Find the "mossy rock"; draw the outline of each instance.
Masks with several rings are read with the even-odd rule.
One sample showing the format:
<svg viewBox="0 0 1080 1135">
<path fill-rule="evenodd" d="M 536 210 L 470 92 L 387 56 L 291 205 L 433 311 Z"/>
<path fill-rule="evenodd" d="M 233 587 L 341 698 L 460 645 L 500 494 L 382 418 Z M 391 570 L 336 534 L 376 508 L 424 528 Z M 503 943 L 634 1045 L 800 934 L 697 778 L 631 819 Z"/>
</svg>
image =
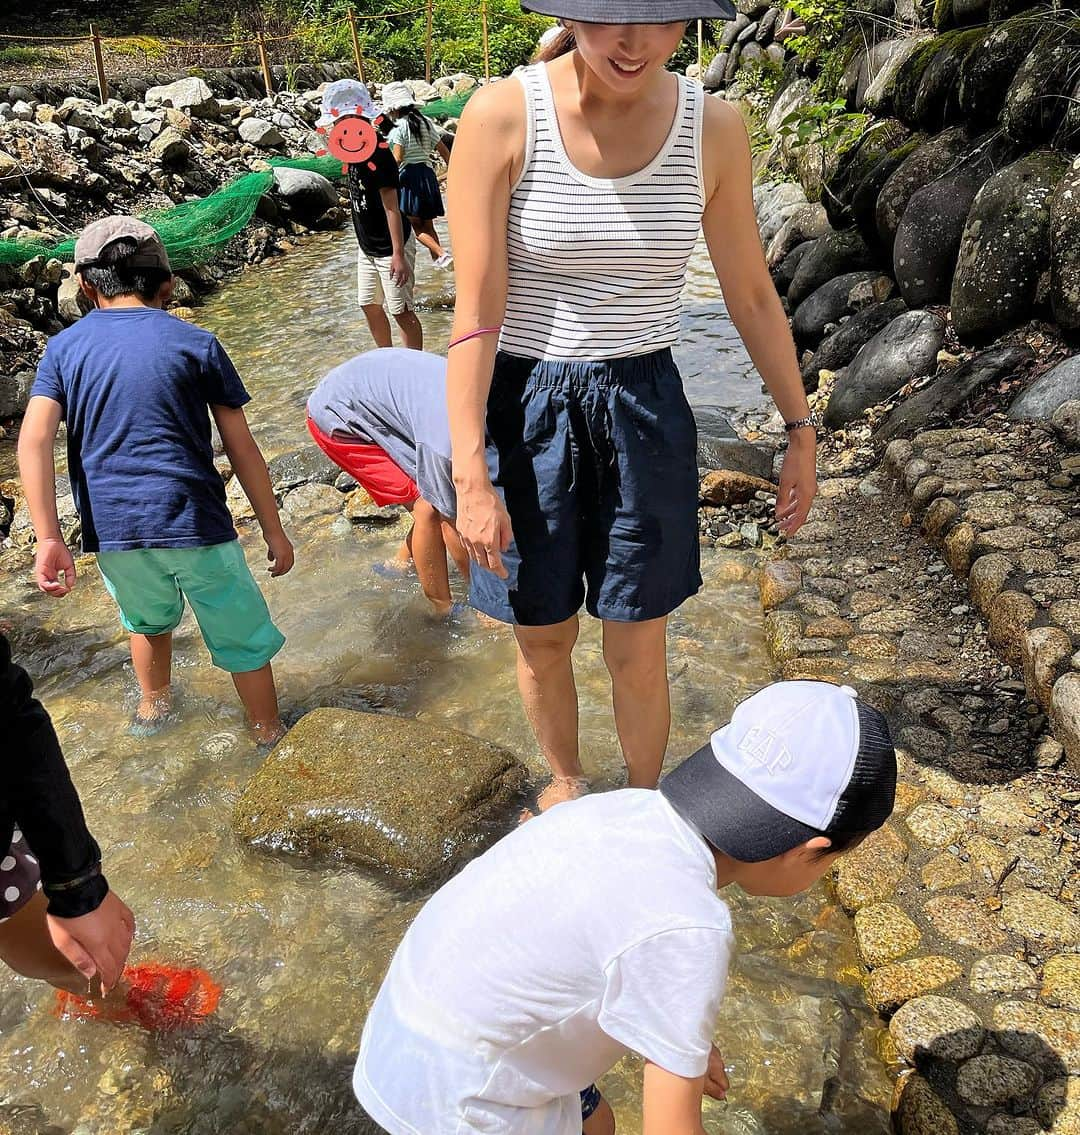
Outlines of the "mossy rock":
<svg viewBox="0 0 1080 1135">
<path fill-rule="evenodd" d="M 985 183 L 976 196 L 965 225 L 951 295 L 953 324 L 962 341 L 973 342 L 989 340 L 1033 315 L 1039 278 L 1050 266 L 1050 197 L 1068 169 L 1069 159 L 1058 151 L 1044 150 L 1035 152 L 998 171 Z"/>
<path fill-rule="evenodd" d="M 511 805 L 525 786 L 527 772 L 514 755 L 496 745 L 449 728 L 391 716 L 322 707 L 307 714 L 275 748 L 246 787 L 232 814 L 234 830 L 243 841 L 261 850 L 373 869 L 397 884 L 434 884 L 505 831 Z"/>
<path fill-rule="evenodd" d="M 876 221 L 876 212 L 878 197 L 884 184 L 903 162 L 927 140 L 925 135 L 917 133 L 895 147 L 875 162 L 857 185 L 851 197 L 851 214 L 857 228 L 871 247 L 881 247 Z"/>
<path fill-rule="evenodd" d="M 927 131 L 937 131 L 952 123 L 961 121 L 959 102 L 959 83 L 962 66 L 967 55 L 983 37 L 984 29 L 969 29 L 949 31 L 939 38 L 945 40 L 944 47 L 932 57 L 922 75 L 913 103 L 913 122 Z"/>
<path fill-rule="evenodd" d="M 998 119 L 1004 105 L 1006 93 L 1021 64 L 1042 35 L 1045 28 L 1045 21 L 1032 14 L 1025 13 L 1014 17 L 985 32 L 966 54 L 961 66 L 958 93 L 959 108 L 964 120 L 974 127 L 993 125 Z"/>
<path fill-rule="evenodd" d="M 1051 301 L 1054 318 L 1067 334 L 1080 335 L 1080 158 L 1076 158 L 1057 188 L 1050 202 L 1051 238 Z"/>
<path fill-rule="evenodd" d="M 953 22 L 953 0 L 934 0 L 931 21 L 935 29 L 942 30 L 952 27 Z"/>
<path fill-rule="evenodd" d="M 898 118 L 887 118 L 871 122 L 855 144 L 842 155 L 832 176 L 827 179 L 821 195 L 832 227 L 838 231 L 852 224 L 851 200 L 856 188 L 880 160 L 908 139 L 909 130 Z"/>
<path fill-rule="evenodd" d="M 1070 88 L 1080 66 L 1080 37 L 1063 29 L 1055 29 L 1047 34 L 1033 47 L 1019 67 L 1006 95 L 1001 124 L 1007 134 L 1016 141 L 1028 145 L 1043 143 L 1052 137 L 1065 117 Z"/>
<path fill-rule="evenodd" d="M 902 121 L 910 126 L 915 124 L 914 110 L 917 93 L 924 74 L 936 56 L 948 48 L 953 33 L 944 33 L 928 40 L 917 47 L 901 66 L 896 76 L 893 100 L 894 114 Z"/>
</svg>

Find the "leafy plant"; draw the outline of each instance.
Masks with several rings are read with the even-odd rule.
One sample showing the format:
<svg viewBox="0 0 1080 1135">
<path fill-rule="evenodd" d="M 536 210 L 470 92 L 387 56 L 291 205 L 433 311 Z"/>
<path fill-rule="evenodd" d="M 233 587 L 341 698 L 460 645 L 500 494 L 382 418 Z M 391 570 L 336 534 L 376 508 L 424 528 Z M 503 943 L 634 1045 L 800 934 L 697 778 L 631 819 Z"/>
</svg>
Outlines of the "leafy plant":
<svg viewBox="0 0 1080 1135">
<path fill-rule="evenodd" d="M 54 62 L 63 58 L 61 54 L 53 49 L 16 45 L 0 48 L 0 64 L 7 64 L 31 66 Z"/>
<path fill-rule="evenodd" d="M 794 151 L 815 143 L 828 152 L 843 153 L 860 137 L 868 121 L 868 115 L 847 111 L 845 100 L 839 99 L 826 103 L 813 103 L 802 106 L 789 114 L 783 119 L 777 132 L 779 138 L 788 142 L 788 148 Z"/>
</svg>

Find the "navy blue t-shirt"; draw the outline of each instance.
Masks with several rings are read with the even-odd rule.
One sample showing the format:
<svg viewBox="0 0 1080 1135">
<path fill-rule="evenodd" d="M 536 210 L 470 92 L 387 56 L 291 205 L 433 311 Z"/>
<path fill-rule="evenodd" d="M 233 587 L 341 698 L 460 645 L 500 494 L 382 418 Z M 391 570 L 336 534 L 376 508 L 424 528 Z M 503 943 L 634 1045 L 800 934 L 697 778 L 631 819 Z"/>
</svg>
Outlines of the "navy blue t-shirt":
<svg viewBox="0 0 1080 1135">
<path fill-rule="evenodd" d="M 208 546 L 236 539 L 236 531 L 227 507 L 223 481 L 213 462 L 209 406 L 241 407 L 251 400 L 230 359 L 214 335 L 154 307 L 96 309 L 50 340 L 30 395 L 52 398 L 61 405 L 67 428 L 69 475 L 82 524 L 83 549 L 88 552 L 160 547 L 178 548 Z"/>
</svg>

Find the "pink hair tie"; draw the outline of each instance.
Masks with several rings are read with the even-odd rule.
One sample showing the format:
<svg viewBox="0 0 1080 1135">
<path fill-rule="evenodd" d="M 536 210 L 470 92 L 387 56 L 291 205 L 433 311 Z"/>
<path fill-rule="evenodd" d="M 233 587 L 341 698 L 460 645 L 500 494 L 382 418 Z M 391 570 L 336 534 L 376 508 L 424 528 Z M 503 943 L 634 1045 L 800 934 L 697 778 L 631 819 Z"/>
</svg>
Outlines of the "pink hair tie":
<svg viewBox="0 0 1080 1135">
<path fill-rule="evenodd" d="M 501 330 L 501 325 L 492 327 L 477 329 L 452 340 L 448 345 L 447 350 L 474 338 L 486 335 L 499 333 Z"/>
</svg>

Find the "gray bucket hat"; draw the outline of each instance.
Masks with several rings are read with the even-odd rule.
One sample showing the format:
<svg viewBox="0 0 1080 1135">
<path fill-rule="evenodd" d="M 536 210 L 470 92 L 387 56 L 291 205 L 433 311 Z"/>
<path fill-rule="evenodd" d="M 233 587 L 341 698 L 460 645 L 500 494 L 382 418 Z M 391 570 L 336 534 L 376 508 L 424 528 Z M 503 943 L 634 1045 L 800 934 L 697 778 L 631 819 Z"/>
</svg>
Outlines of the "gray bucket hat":
<svg viewBox="0 0 1080 1135">
<path fill-rule="evenodd" d="M 74 253 L 76 271 L 96 265 L 100 256 L 108 246 L 119 240 L 130 240 L 136 245 L 135 253 L 125 259 L 126 266 L 159 269 L 166 272 L 172 272 L 166 249 L 157 232 L 148 224 L 135 218 L 123 215 L 115 215 L 100 219 L 86 226 L 76 242 Z"/>
<path fill-rule="evenodd" d="M 660 5 L 654 0 L 522 0 L 522 7 L 527 10 L 557 18 L 604 24 L 673 22 L 697 19 L 715 19 L 730 20 L 736 18 L 737 12 L 732 0 L 671 0 Z"/>
</svg>

